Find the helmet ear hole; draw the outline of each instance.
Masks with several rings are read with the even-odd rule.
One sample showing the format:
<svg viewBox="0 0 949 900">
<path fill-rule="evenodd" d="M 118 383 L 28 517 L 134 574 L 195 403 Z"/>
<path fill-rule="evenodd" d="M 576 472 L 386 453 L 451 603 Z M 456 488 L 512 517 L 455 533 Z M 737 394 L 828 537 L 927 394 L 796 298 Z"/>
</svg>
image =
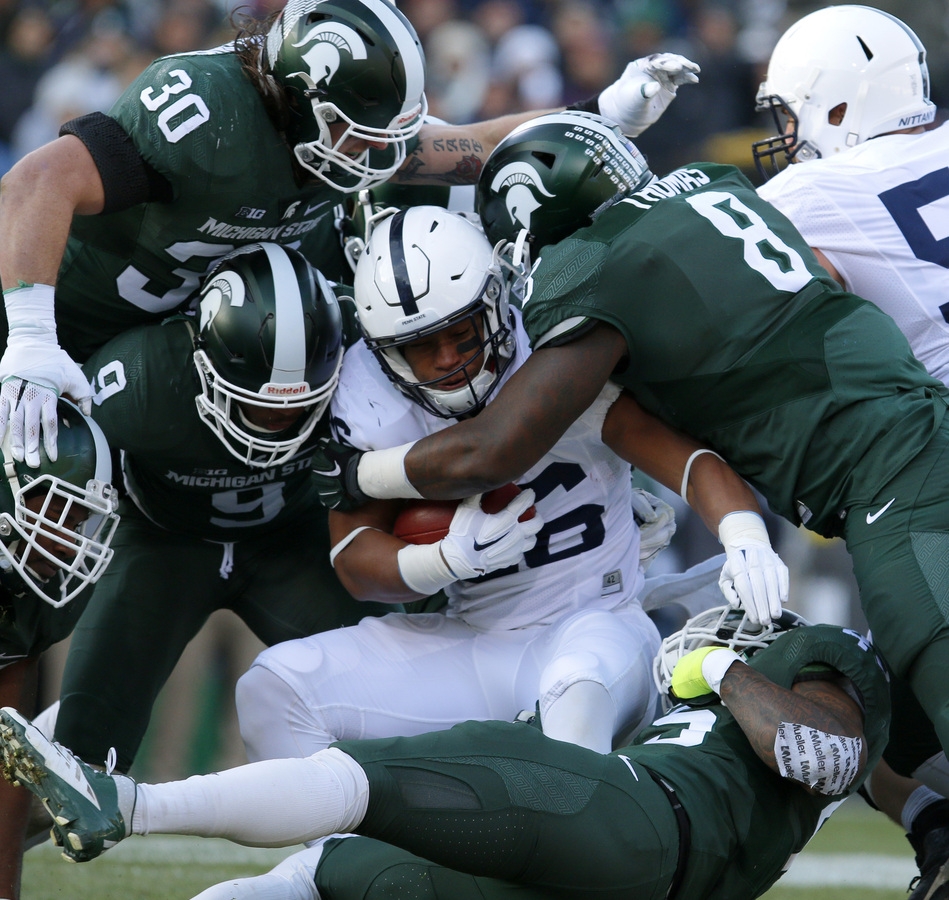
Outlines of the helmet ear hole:
<svg viewBox="0 0 949 900">
<path fill-rule="evenodd" d="M 847 102 L 841 102 L 828 111 L 827 121 L 830 125 L 839 126 L 845 118 L 848 106 Z"/>
<path fill-rule="evenodd" d="M 553 170 L 556 160 L 556 155 L 548 152 L 536 151 L 533 155 L 534 159 L 538 161 L 545 168 L 549 170 Z"/>
</svg>

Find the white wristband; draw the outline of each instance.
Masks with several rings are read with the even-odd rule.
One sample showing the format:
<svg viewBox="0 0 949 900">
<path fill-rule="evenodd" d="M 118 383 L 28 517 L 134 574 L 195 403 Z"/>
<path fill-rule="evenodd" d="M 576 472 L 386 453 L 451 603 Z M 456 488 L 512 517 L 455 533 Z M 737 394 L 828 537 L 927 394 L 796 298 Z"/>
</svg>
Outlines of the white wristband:
<svg viewBox="0 0 949 900">
<path fill-rule="evenodd" d="M 4 290 L 3 294 L 8 324 L 9 332 L 17 331 L 21 333 L 56 335 L 56 328 L 54 308 L 54 287 L 46 284 L 32 284 Z"/>
<path fill-rule="evenodd" d="M 399 550 L 397 556 L 400 575 L 407 587 L 424 596 L 430 596 L 458 579 L 451 571 L 441 554 L 439 541 L 433 544 L 408 544 Z"/>
<path fill-rule="evenodd" d="M 744 664 L 744 660 L 735 652 L 727 648 L 722 648 L 707 654 L 702 661 L 702 675 L 709 687 L 714 693 L 719 694 L 720 687 L 724 676 L 733 663 L 738 662 Z"/>
<path fill-rule="evenodd" d="M 422 496 L 405 475 L 404 459 L 416 442 L 411 442 L 395 447 L 381 450 L 369 451 L 363 454 L 359 461 L 357 471 L 358 486 L 367 496 L 380 499 L 410 498 L 421 500 Z"/>
<path fill-rule="evenodd" d="M 723 458 L 716 452 L 708 448 L 700 448 L 692 453 L 685 464 L 680 489 L 680 497 L 688 504 L 687 491 L 691 467 L 696 458 L 703 454 L 711 454 L 724 462 Z"/>
<path fill-rule="evenodd" d="M 770 546 L 770 539 L 763 518 L 758 513 L 751 511 L 737 511 L 724 515 L 719 524 L 719 538 L 723 546 L 727 550 L 751 541 L 763 542 Z"/>
</svg>

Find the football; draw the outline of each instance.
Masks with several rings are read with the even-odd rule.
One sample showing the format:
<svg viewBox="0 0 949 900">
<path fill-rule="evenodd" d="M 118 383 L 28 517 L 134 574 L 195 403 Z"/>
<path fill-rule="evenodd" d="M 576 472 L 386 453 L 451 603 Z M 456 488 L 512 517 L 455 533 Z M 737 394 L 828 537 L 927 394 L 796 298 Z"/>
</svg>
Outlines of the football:
<svg viewBox="0 0 949 900">
<path fill-rule="evenodd" d="M 450 525 L 459 501 L 451 500 L 430 500 L 423 499 L 408 501 L 394 523 L 393 534 L 407 543 L 416 544 L 431 544 L 443 539 L 448 533 Z M 482 495 L 481 508 L 488 513 L 495 513 L 503 509 L 521 490 L 516 484 L 509 483 Z M 519 518 L 521 522 L 535 517 L 536 509 L 532 504 Z"/>
</svg>

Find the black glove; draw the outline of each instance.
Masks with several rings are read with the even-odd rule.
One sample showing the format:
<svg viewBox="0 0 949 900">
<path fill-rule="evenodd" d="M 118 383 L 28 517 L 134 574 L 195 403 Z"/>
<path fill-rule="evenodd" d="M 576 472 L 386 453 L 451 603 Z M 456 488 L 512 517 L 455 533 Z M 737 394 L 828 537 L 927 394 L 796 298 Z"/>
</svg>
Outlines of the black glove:
<svg viewBox="0 0 949 900">
<path fill-rule="evenodd" d="M 328 438 L 323 438 L 314 453 L 312 463 L 313 475 L 322 505 L 328 509 L 350 511 L 363 505 L 372 499 L 359 488 L 357 473 L 358 464 L 364 452 Z"/>
</svg>

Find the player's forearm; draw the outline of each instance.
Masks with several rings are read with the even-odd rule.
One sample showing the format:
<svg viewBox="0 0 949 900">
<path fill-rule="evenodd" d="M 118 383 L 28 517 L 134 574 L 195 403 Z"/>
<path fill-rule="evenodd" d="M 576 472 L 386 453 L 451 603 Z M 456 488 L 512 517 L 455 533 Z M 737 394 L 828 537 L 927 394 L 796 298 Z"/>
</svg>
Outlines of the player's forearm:
<svg viewBox="0 0 949 900">
<path fill-rule="evenodd" d="M 758 757 L 778 774 L 785 774 L 775 751 L 779 728 L 795 725 L 801 726 L 805 731 L 816 731 L 828 735 L 842 735 L 852 738 L 862 738 L 862 724 L 856 703 L 839 688 L 827 681 L 815 681 L 798 684 L 793 691 L 783 688 L 749 666 L 735 663 L 730 666 L 721 682 L 719 695 L 742 729 Z M 862 747 L 858 774 L 866 760 L 866 748 Z"/>
<path fill-rule="evenodd" d="M 608 326 L 599 326 L 565 346 L 536 350 L 477 416 L 416 442 L 404 459 L 404 474 L 422 496 L 434 499 L 451 499 L 474 495 L 517 480 L 552 448 L 568 428 L 596 400 L 625 351 L 625 342 L 619 332 Z M 360 467 L 360 485 L 364 481 Z"/>
<path fill-rule="evenodd" d="M 689 436 L 677 431 L 643 409 L 628 392 L 624 392 L 611 407 L 604 422 L 603 441 L 617 454 L 645 473 L 676 493 L 683 493 L 686 500 L 713 534 L 717 535 L 720 520 L 730 512 L 748 510 L 760 513 L 759 505 L 753 492 L 746 482 L 715 454 L 702 452 L 702 445 Z"/>
<path fill-rule="evenodd" d="M 77 138 L 68 135 L 24 157 L 0 180 L 0 278 L 4 289 L 16 287 L 19 282 L 34 284 L 55 284 L 74 213 L 91 214 L 101 210 L 104 197 L 97 169 L 85 148 Z"/>
<path fill-rule="evenodd" d="M 717 536 L 720 522 L 729 513 L 746 510 L 760 514 L 761 510 L 754 493 L 744 480 L 739 476 L 722 460 L 710 453 L 704 453 L 694 458 L 692 463 L 686 488 L 686 499 L 690 506 L 700 517 L 712 533 Z"/>
<path fill-rule="evenodd" d="M 456 185 L 475 184 L 488 157 L 500 141 L 520 123 L 543 113 L 536 111 L 509 115 L 463 126 L 432 124 L 424 125 L 419 133 L 416 146 L 392 180 L 400 183 Z"/>
<path fill-rule="evenodd" d="M 406 543 L 391 534 L 393 516 L 391 503 L 375 501 L 356 513 L 329 512 L 329 521 L 332 550 L 332 564 L 341 584 L 355 599 L 395 604 L 417 600 L 422 596 L 408 587 L 402 578 L 398 563 L 398 552 Z"/>
<path fill-rule="evenodd" d="M 398 551 L 406 544 L 390 535 L 385 535 L 378 532 L 364 532 L 335 559 L 334 566 L 336 573 L 346 590 L 358 600 L 397 604 L 416 600 L 426 595 L 417 593 L 407 586 L 401 576 L 398 564 Z"/>
</svg>

